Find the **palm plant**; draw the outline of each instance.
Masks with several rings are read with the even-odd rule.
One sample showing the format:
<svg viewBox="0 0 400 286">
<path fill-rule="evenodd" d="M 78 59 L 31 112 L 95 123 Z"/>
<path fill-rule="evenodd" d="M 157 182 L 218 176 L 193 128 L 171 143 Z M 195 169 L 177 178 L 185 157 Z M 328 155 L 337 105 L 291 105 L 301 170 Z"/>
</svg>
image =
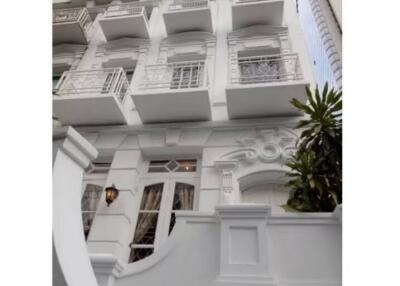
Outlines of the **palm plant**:
<svg viewBox="0 0 400 286">
<path fill-rule="evenodd" d="M 290 196 L 287 202 L 286 208 L 290 208 L 298 211 L 332 211 L 336 206 L 342 202 L 342 93 L 333 89 L 329 90 L 326 83 L 321 95 L 317 87 L 313 95 L 311 91 L 307 86 L 306 91 L 308 104 L 304 104 L 296 99 L 291 100 L 292 105 L 303 112 L 308 115 L 308 119 L 300 120 L 295 128 L 299 128 L 303 129 L 298 142 L 298 149 L 286 165 L 292 170 L 287 175 L 291 178 L 287 184 L 291 189 Z"/>
</svg>

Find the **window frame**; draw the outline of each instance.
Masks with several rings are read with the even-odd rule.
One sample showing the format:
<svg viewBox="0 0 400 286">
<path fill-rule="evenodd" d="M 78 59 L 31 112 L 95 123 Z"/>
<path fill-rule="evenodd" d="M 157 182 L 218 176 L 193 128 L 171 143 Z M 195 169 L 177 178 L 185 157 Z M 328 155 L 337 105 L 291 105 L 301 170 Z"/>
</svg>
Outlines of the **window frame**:
<svg viewBox="0 0 400 286">
<path fill-rule="evenodd" d="M 145 166 L 146 170 L 145 174 L 139 180 L 138 184 L 140 191 L 140 196 L 137 201 L 137 211 L 136 220 L 134 224 L 134 231 L 130 246 L 131 246 L 131 249 L 136 248 L 154 248 L 153 253 L 157 252 L 170 235 L 169 229 L 172 212 L 178 213 L 181 212 L 187 212 L 191 210 L 172 210 L 173 206 L 173 201 L 175 193 L 175 187 L 177 183 L 183 183 L 192 185 L 194 189 L 193 207 L 192 212 L 198 211 L 199 203 L 199 193 L 200 179 L 199 166 L 201 166 L 199 158 L 191 157 L 190 159 L 197 159 L 196 172 L 179 172 L 171 173 L 173 172 L 161 173 L 148 173 L 147 171 L 150 164 L 150 160 L 146 162 Z M 164 184 L 158 218 L 154 243 L 153 245 L 133 244 L 140 211 L 140 207 L 144 196 L 144 189 L 148 186 L 152 185 L 162 183 Z M 175 158 L 169 160 L 184 160 L 190 158 Z M 163 159 L 152 160 L 155 161 L 168 160 L 163 158 Z M 128 262 L 132 264 L 136 262 Z"/>
</svg>

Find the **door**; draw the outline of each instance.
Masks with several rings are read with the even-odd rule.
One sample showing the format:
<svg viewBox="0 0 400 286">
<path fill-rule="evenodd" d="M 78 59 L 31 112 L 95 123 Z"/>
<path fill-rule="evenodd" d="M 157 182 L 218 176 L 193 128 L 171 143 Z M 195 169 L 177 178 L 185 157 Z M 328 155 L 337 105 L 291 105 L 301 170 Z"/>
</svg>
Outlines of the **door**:
<svg viewBox="0 0 400 286">
<path fill-rule="evenodd" d="M 166 174 L 164 178 L 155 179 L 142 179 L 142 196 L 140 202 L 137 221 L 133 240 L 131 244 L 131 252 L 129 260 L 130 263 L 140 260 L 150 255 L 158 250 L 166 240 L 172 231 L 176 220 L 176 213 L 182 211 L 193 211 L 197 206 L 198 196 L 196 191 L 198 187 L 196 178 L 174 177 Z"/>
</svg>

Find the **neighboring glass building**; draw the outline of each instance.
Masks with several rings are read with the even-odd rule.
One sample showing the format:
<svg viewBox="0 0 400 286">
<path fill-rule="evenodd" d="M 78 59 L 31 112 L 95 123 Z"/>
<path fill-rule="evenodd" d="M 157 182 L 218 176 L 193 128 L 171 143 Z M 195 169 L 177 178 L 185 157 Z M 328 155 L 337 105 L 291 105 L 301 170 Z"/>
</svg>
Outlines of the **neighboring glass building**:
<svg viewBox="0 0 400 286">
<path fill-rule="evenodd" d="M 296 1 L 297 10 L 303 31 L 311 62 L 314 69 L 314 76 L 316 81 L 319 86 L 323 86 L 327 81 L 330 87 L 334 87 L 338 89 L 342 89 L 342 64 L 341 53 L 342 41 L 341 20 L 341 1 L 317 0 L 293 0 Z"/>
</svg>

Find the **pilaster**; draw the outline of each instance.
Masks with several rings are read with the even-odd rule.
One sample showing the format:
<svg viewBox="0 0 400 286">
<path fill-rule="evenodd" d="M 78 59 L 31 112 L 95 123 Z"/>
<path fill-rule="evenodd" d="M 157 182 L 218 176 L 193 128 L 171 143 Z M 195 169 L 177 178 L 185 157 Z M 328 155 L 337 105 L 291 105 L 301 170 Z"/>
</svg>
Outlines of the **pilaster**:
<svg viewBox="0 0 400 286">
<path fill-rule="evenodd" d="M 133 235 L 137 205 L 136 191 L 138 172 L 138 168 L 142 161 L 141 152 L 138 150 L 116 150 L 106 182 L 106 187 L 114 184 L 119 191 L 119 195 L 113 203 L 108 207 L 105 201 L 105 193 L 102 195 L 92 227 L 88 239 L 88 247 L 92 260 L 92 264 L 98 280 L 101 286 L 109 286 L 114 285 L 115 269 L 121 268 L 123 263 L 127 263 L 130 252 L 129 243 L 131 242 Z"/>
<path fill-rule="evenodd" d="M 270 206 L 257 204 L 239 204 L 237 205 L 222 205 L 216 207 L 216 213 L 220 220 L 221 227 L 220 236 L 220 272 L 213 284 L 218 286 L 251 285 L 276 286 L 273 277 L 269 274 L 267 240 L 267 219 L 270 213 Z"/>
<path fill-rule="evenodd" d="M 238 166 L 238 161 L 216 161 L 215 166 L 220 173 L 221 184 L 220 201 L 221 204 L 232 204 L 237 203 L 240 201 L 239 197 L 239 193 L 238 184 L 234 176 L 234 172 Z"/>
</svg>

